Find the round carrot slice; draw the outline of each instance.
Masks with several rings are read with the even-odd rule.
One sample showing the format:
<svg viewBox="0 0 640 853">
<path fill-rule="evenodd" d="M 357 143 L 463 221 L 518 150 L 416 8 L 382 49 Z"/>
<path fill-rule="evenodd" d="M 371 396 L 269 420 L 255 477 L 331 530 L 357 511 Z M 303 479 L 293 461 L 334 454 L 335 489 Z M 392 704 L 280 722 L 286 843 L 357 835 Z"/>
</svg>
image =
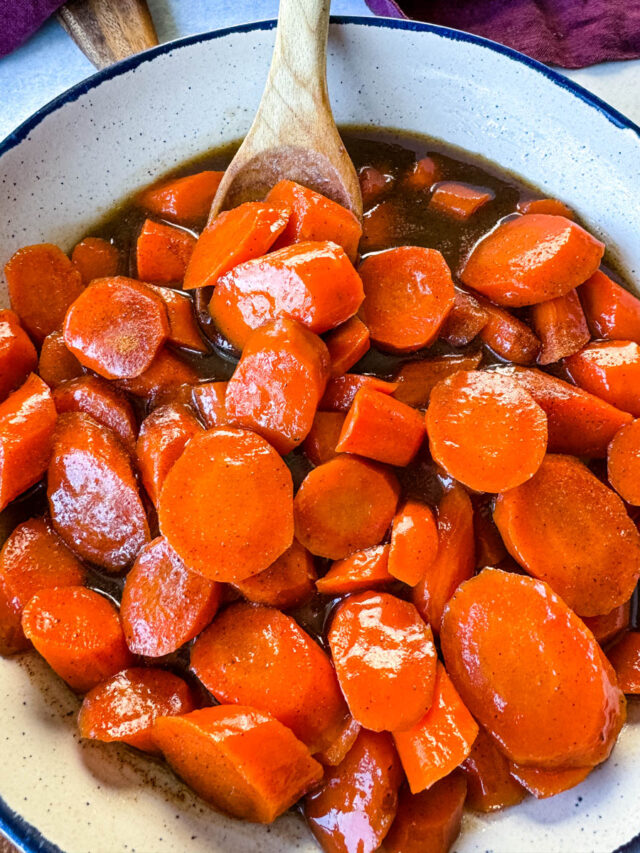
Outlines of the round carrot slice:
<svg viewBox="0 0 640 853">
<path fill-rule="evenodd" d="M 71 257 L 72 263 L 79 271 L 84 285 L 86 286 L 95 279 L 117 275 L 120 264 L 120 253 L 117 247 L 104 239 L 88 236 L 74 247 Z"/>
<path fill-rule="evenodd" d="M 160 528 L 170 544 L 189 568 L 213 580 L 238 582 L 269 567 L 293 542 L 293 485 L 289 469 L 266 440 L 252 432 L 235 429 L 213 429 L 195 436 L 167 474 L 160 496 L 158 511 Z"/>
<path fill-rule="evenodd" d="M 312 555 L 294 539 L 292 545 L 267 569 L 236 584 L 236 588 L 248 601 L 284 609 L 290 608 L 301 604 L 313 596 L 315 589 L 316 574 Z"/>
<path fill-rule="evenodd" d="M 393 472 L 376 463 L 370 462 L 344 454 L 335 458 L 311 471 L 300 486 L 294 504 L 296 538 L 312 553 L 335 560 L 344 558 L 356 551 L 377 545 L 383 538 L 394 516 L 399 494 L 399 484 Z"/>
<path fill-rule="evenodd" d="M 76 358 L 67 348 L 61 331 L 57 331 L 48 335 L 43 342 L 40 352 L 38 367 L 38 372 L 41 378 L 53 389 L 63 382 L 83 375 L 83 367 Z"/>
<path fill-rule="evenodd" d="M 336 672 L 351 714 L 363 727 L 374 731 L 406 729 L 420 720 L 431 704 L 435 687 L 436 654 L 431 630 L 423 621 L 413 605 L 387 593 L 368 592 L 349 597 L 336 611 L 328 636 Z"/>
<path fill-rule="evenodd" d="M 630 341 L 621 341 L 599 341 L 590 344 L 579 352 L 565 359 L 564 363 L 571 378 L 579 387 L 618 408 L 630 413 L 635 417 L 640 417 L 640 344 Z"/>
<path fill-rule="evenodd" d="M 608 479 L 611 484 L 627 503 L 636 506 L 640 506 L 640 418 L 622 427 L 615 435 L 608 447 Z"/>
<path fill-rule="evenodd" d="M 166 309 L 162 300 L 157 294 L 140 282 L 122 276 L 95 280 L 72 304 L 66 314 L 63 330 L 65 344 L 84 366 L 109 379 L 132 378 L 140 376 L 150 365 L 169 335 L 169 324 Z"/>
<path fill-rule="evenodd" d="M 533 479 L 497 497 L 494 518 L 508 551 L 531 575 L 546 581 L 563 600 L 581 616 L 593 616 L 607 613 L 630 598 L 640 575 L 640 536 L 619 497 L 592 474 L 586 466 L 573 457 L 548 454 Z"/>
<path fill-rule="evenodd" d="M 441 253 L 437 250 L 410 246 L 404 246 L 380 252 L 365 259 L 359 268 L 365 292 L 365 298 L 359 313 L 369 330 L 371 339 L 382 349 L 399 352 L 411 352 L 425 347 L 435 339 L 454 302 L 455 293 L 450 270 Z"/>
<path fill-rule="evenodd" d="M 461 371 L 440 382 L 432 391 L 426 417 L 427 429 L 432 457 L 453 477 L 474 490 L 493 493 L 505 491 L 521 484 L 533 476 L 543 460 L 547 444 L 547 419 L 544 412 L 527 391 L 513 379 L 486 371 Z"/>
<path fill-rule="evenodd" d="M 445 612 L 441 633 L 441 643 L 447 670 L 468 709 L 497 741 L 509 759 L 519 764 L 548 768 L 589 767 L 608 757 L 625 718 L 624 698 L 616 683 L 615 676 L 592 635 L 582 622 L 546 584 L 528 577 L 486 568 L 481 574 L 462 584 L 454 595 Z"/>
<path fill-rule="evenodd" d="M 524 789 L 511 775 L 509 762 L 484 729 L 480 729 L 468 757 L 460 767 L 467 780 L 467 793 L 466 806 L 475 811 L 486 813 L 498 810 L 521 802 L 525 795 Z"/>
</svg>

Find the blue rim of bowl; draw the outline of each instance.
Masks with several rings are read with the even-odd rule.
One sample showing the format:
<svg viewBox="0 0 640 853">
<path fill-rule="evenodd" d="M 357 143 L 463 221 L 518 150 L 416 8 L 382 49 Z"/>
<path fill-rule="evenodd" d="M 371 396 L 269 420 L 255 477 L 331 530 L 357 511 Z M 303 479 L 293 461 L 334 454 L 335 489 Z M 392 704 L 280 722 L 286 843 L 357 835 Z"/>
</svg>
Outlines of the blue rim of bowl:
<svg viewBox="0 0 640 853">
<path fill-rule="evenodd" d="M 640 127 L 607 103 L 560 73 L 513 49 L 485 38 L 450 28 L 410 20 L 379 17 L 349 16 L 332 16 L 331 23 L 345 24 L 433 33 L 449 40 L 471 43 L 498 53 L 532 69 L 595 109 L 618 128 L 632 131 L 640 138 Z M 0 157 L 26 139 L 31 131 L 48 116 L 65 105 L 76 100 L 104 82 L 176 49 L 237 34 L 275 29 L 277 21 L 270 19 L 183 37 L 151 48 L 99 71 L 73 86 L 53 99 L 22 123 L 0 143 Z M 0 829 L 23 853 L 64 853 L 56 845 L 46 839 L 38 829 L 29 824 L 0 798 Z M 640 853 L 640 834 L 616 849 L 613 853 Z"/>
</svg>

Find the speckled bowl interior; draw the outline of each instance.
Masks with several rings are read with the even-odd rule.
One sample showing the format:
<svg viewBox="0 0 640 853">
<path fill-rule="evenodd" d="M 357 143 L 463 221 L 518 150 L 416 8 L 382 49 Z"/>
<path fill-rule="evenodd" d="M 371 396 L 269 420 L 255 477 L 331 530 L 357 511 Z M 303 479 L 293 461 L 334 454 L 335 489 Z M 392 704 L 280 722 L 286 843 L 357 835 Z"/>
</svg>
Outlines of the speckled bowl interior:
<svg viewBox="0 0 640 853">
<path fill-rule="evenodd" d="M 434 136 L 496 162 L 575 207 L 635 281 L 640 281 L 640 137 L 638 129 L 600 102 L 533 62 L 496 45 L 455 32 L 408 22 L 343 18 L 331 26 L 328 84 L 338 123 L 395 127 Z M 273 21 L 189 38 L 154 50 L 98 74 L 49 105 L 0 145 L 0 261 L 20 246 L 46 240 L 67 248 L 107 211 L 134 190 L 182 161 L 244 135 L 261 94 L 274 38 Z M 74 730 L 78 699 L 31 653 L 0 661 L 0 822 L 24 849 L 78 853 L 141 851 L 145 853 L 248 853 L 259 849 L 265 853 L 317 849 L 299 818 L 290 813 L 268 828 L 242 824 L 213 812 L 176 780 L 161 763 L 119 747 L 79 741 Z M 510 853 L 615 850 L 640 832 L 640 705 L 631 703 L 628 723 L 609 762 L 577 788 L 549 801 L 530 801 L 492 816 L 466 816 L 456 851 Z M 0 281 L 0 304 L 6 304 L 6 286 Z"/>
</svg>

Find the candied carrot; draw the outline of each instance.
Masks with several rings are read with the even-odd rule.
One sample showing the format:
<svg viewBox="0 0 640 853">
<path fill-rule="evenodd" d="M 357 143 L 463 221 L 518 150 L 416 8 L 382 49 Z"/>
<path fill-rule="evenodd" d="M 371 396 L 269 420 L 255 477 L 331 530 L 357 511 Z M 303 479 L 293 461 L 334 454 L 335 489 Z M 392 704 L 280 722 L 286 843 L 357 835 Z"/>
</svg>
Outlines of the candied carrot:
<svg viewBox="0 0 640 853">
<path fill-rule="evenodd" d="M 387 543 L 373 548 L 358 551 L 346 558 L 334 562 L 327 573 L 316 581 L 316 587 L 319 593 L 331 596 L 337 596 L 375 589 L 389 585 L 395 580 L 388 570 L 389 551 L 390 547 Z"/>
<path fill-rule="evenodd" d="M 640 506 L 640 418 L 621 427 L 614 436 L 609 445 L 607 455 L 609 482 L 627 503 L 636 506 Z"/>
<path fill-rule="evenodd" d="M 640 694 L 640 631 L 629 631 L 623 635 L 619 641 L 611 648 L 607 650 L 607 656 L 615 670 L 620 689 L 627 694 Z"/>
<path fill-rule="evenodd" d="M 95 376 L 87 375 L 60 383 L 53 393 L 53 399 L 58 413 L 71 412 L 83 412 L 89 415 L 99 423 L 113 430 L 130 453 L 134 453 L 137 434 L 137 423 L 133 409 L 126 397 L 105 380 Z"/>
<path fill-rule="evenodd" d="M 369 332 L 367 328 L 358 317 L 354 316 L 327 334 L 324 339 L 331 359 L 331 377 L 341 376 L 359 361 L 369 349 Z"/>
<path fill-rule="evenodd" d="M 233 425 L 228 415 L 225 401 L 228 381 L 217 381 L 215 382 L 207 382 L 194 386 L 192 392 L 193 403 L 201 419 L 209 430 L 216 427 Z"/>
<path fill-rule="evenodd" d="M 444 181 L 437 184 L 433 191 L 428 207 L 432 210 L 451 217 L 459 221 L 466 221 L 488 202 L 495 198 L 495 194 L 490 190 L 464 183 L 449 181 Z"/>
<path fill-rule="evenodd" d="M 479 337 L 496 355 L 515 364 L 526 365 L 533 363 L 536 359 L 541 348 L 541 342 L 528 325 L 507 311 L 492 304 L 486 300 L 475 298 L 487 314 L 487 319 L 480 330 Z"/>
<path fill-rule="evenodd" d="M 0 310 L 0 402 L 24 382 L 29 374 L 37 368 L 38 356 L 34 346 L 25 331 L 21 328 L 18 317 L 12 310 Z"/>
<path fill-rule="evenodd" d="M 116 246 L 104 239 L 95 237 L 86 237 L 74 247 L 71 257 L 72 262 L 80 273 L 83 285 L 86 286 L 96 278 L 112 277 L 117 275 L 121 264 L 119 251 Z"/>
<path fill-rule="evenodd" d="M 457 287 L 455 293 L 454 303 L 440 330 L 439 337 L 453 346 L 461 347 L 470 343 L 478 336 L 489 320 L 489 312 L 487 308 L 482 306 L 477 298 Z"/>
<path fill-rule="evenodd" d="M 425 156 L 414 163 L 410 171 L 405 174 L 402 180 L 402 186 L 414 191 L 428 190 L 439 179 L 440 169 L 432 157 Z"/>
<path fill-rule="evenodd" d="M 311 463 L 316 466 L 320 465 L 334 458 L 337 454 L 336 448 L 346 416 L 338 412 L 317 412 L 308 434 L 303 443 L 304 452 Z"/>
<path fill-rule="evenodd" d="M 388 567 L 389 574 L 410 586 L 414 586 L 422 580 L 427 570 L 433 563 L 436 558 L 438 549 L 438 534 L 436 521 L 430 507 L 419 501 L 408 499 L 400 508 L 393 520 Z"/>
<path fill-rule="evenodd" d="M 480 352 L 461 355 L 455 355 L 434 356 L 418 361 L 406 362 L 396 373 L 394 378 L 398 383 L 398 387 L 392 397 L 408 405 L 420 408 L 426 408 L 429 402 L 431 391 L 440 381 L 461 370 L 466 371 L 474 370 L 479 364 L 482 356 Z"/>
<path fill-rule="evenodd" d="M 602 647 L 606 645 L 628 628 L 630 623 L 630 601 L 628 601 L 610 611 L 609 613 L 598 616 L 582 618 L 585 624 L 593 634 L 595 638 Z"/>
<path fill-rule="evenodd" d="M 517 211 L 522 214 L 543 214 L 561 216 L 571 220 L 575 220 L 575 215 L 574 211 L 558 199 L 548 198 L 530 199 L 519 201 L 517 205 Z"/>
<path fill-rule="evenodd" d="M 363 219 L 363 233 L 360 243 L 360 252 L 365 253 L 387 248 L 395 242 L 401 240 L 402 229 L 404 224 L 402 209 L 397 199 L 392 198 L 381 201 L 364 212 Z"/>
<path fill-rule="evenodd" d="M 136 245 L 136 264 L 138 278 L 146 282 L 158 284 L 166 284 L 170 282 L 182 282 L 197 240 L 190 232 L 175 226 L 157 222 L 147 219 L 143 224 Z"/>
<path fill-rule="evenodd" d="M 577 352 L 590 341 L 590 334 L 576 289 L 564 295 L 532 306 L 531 311 L 531 319 L 534 331 L 541 342 L 541 348 L 537 359 L 539 364 L 547 365 Z"/>
<path fill-rule="evenodd" d="M 49 334 L 42 343 L 38 366 L 38 372 L 41 378 L 53 389 L 63 382 L 83 375 L 83 367 L 74 355 L 69 351 L 64 342 L 63 334 L 60 330 Z"/>
<path fill-rule="evenodd" d="M 393 394 L 399 385 L 395 382 L 388 382 L 374 376 L 346 373 L 346 374 L 329 379 L 325 392 L 318 407 L 322 411 L 338 412 L 347 413 L 358 391 L 364 386 L 386 394 Z"/>
<path fill-rule="evenodd" d="M 588 323 L 595 337 L 613 340 L 627 340 L 640 343 L 640 299 L 599 270 L 578 289 Z"/>
<path fill-rule="evenodd" d="M 315 755 L 316 759 L 326 766 L 335 767 L 342 763 L 346 756 L 353 746 L 362 728 L 360 724 L 349 715 L 347 715 L 336 738 L 329 747 Z"/>
<path fill-rule="evenodd" d="M 192 302 L 188 295 L 172 288 L 153 285 L 148 286 L 161 298 L 166 308 L 169 325 L 168 343 L 193 350 L 202 353 L 208 352 L 208 347 L 204 342 L 199 330 L 194 311 Z"/>
<path fill-rule="evenodd" d="M 539 768 L 511 763 L 511 772 L 514 778 L 530 793 L 538 799 L 545 799 L 570 789 L 581 783 L 589 774 L 592 768 L 587 767 L 564 769 L 555 769 Z"/>
<path fill-rule="evenodd" d="M 517 804 L 523 800 L 526 792 L 510 773 L 509 762 L 484 729 L 480 729 L 469 754 L 460 767 L 467 780 L 467 794 L 466 805 L 474 811 L 485 813 L 494 811 Z"/>
<path fill-rule="evenodd" d="M 640 344 L 628 341 L 603 341 L 590 344 L 577 353 L 565 359 L 564 363 L 570 377 L 578 386 L 622 410 L 630 413 L 635 417 L 640 417 Z"/>
<path fill-rule="evenodd" d="M 310 599 L 315 591 L 316 573 L 313 558 L 308 551 L 294 539 L 292 545 L 270 566 L 261 572 L 235 584 L 236 589 L 250 602 L 276 607 L 283 610 L 300 605 Z"/>
<path fill-rule="evenodd" d="M 155 215 L 180 224 L 198 224 L 208 216 L 215 194 L 225 172 L 208 170 L 196 174 L 164 181 L 145 190 L 136 197 L 137 204 Z"/>
<path fill-rule="evenodd" d="M 358 169 L 358 176 L 364 209 L 367 209 L 391 188 L 394 183 L 394 179 L 392 175 L 388 174 L 373 166 L 368 165 Z"/>
<path fill-rule="evenodd" d="M 186 362 L 168 348 L 162 348 L 145 371 L 136 377 L 122 379 L 117 383 L 119 388 L 135 396 L 154 401 L 164 395 L 175 394 L 181 386 L 193 386 L 198 382 L 199 378 L 197 373 L 190 363 Z"/>
</svg>

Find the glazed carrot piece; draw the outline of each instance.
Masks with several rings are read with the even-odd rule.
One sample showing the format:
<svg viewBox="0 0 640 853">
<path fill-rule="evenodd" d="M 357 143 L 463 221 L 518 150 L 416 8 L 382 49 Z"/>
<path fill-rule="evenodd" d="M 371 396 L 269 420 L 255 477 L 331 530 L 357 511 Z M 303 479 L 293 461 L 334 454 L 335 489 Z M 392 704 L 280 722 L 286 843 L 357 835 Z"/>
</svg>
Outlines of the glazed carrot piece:
<svg viewBox="0 0 640 853">
<path fill-rule="evenodd" d="M 325 853 L 344 853 L 348 851 L 371 853 L 379 848 L 392 823 L 396 813 L 398 792 L 401 779 L 401 768 L 391 737 L 386 733 L 378 733 L 362 730 L 350 751 L 338 766 L 327 771 L 321 785 L 306 797 L 304 808 L 304 814 L 310 829 Z"/>
<path fill-rule="evenodd" d="M 522 214 L 543 214 L 561 216 L 571 220 L 575 220 L 575 215 L 574 211 L 558 199 L 548 198 L 532 199 L 519 201 L 517 205 L 517 211 Z"/>
<path fill-rule="evenodd" d="M 534 331 L 541 342 L 541 348 L 537 359 L 539 364 L 547 365 L 577 352 L 589 342 L 590 334 L 576 289 L 564 295 L 532 306 L 531 311 L 531 319 Z"/>
<path fill-rule="evenodd" d="M 202 427 L 189 407 L 182 404 L 170 404 L 156 408 L 143 422 L 135 448 L 136 462 L 144 486 L 153 503 L 157 506 L 159 495 L 169 470 L 181 454 L 189 441 L 197 434 L 202 433 Z"/>
<path fill-rule="evenodd" d="M 268 714 L 245 706 L 226 706 L 222 705 L 197 710 L 182 716 L 159 717 L 153 726 L 153 738 L 174 771 L 201 797 L 216 808 L 236 818 L 259 823 L 270 823 L 291 806 L 322 778 L 322 767 L 290 730 Z"/>
<path fill-rule="evenodd" d="M 342 324 L 358 311 L 364 296 L 362 282 L 342 248 L 332 242 L 305 242 L 289 246 L 237 266 L 218 281 L 212 296 L 209 309 L 216 326 L 221 333 L 237 350 L 242 351 L 252 331 L 284 314 L 299 322 L 318 335 Z"/>
<path fill-rule="evenodd" d="M 373 166 L 368 165 L 358 169 L 358 176 L 364 209 L 367 209 L 374 203 L 392 187 L 394 183 L 393 175 L 387 174 Z"/>
<path fill-rule="evenodd" d="M 335 612 L 328 635 L 328 640 L 337 676 L 351 714 L 363 727 L 373 731 L 407 729 L 421 719 L 433 701 L 436 675 L 436 653 L 431 630 L 423 621 L 413 605 L 385 592 L 364 592 L 347 598 Z"/>
<path fill-rule="evenodd" d="M 228 415 L 225 402 L 228 381 L 205 382 L 193 387 L 192 394 L 193 403 L 201 419 L 209 430 L 216 427 L 233 425 Z"/>
<path fill-rule="evenodd" d="M 608 478 L 610 483 L 626 502 L 634 506 L 640 506 L 640 418 L 621 427 L 611 441 L 608 448 L 607 459 Z"/>
<path fill-rule="evenodd" d="M 146 752 L 160 753 L 152 735 L 153 722 L 159 717 L 188 714 L 195 708 L 194 698 L 190 688 L 184 680 L 171 672 L 159 669 L 128 668 L 90 690 L 84 698 L 78 717 L 79 737 L 107 742 L 122 742 Z"/>
<path fill-rule="evenodd" d="M 474 490 L 493 493 L 505 491 L 519 485 L 532 477 L 538 469 L 544 457 L 547 445 L 547 419 L 543 410 L 515 380 L 492 371 L 460 371 L 440 382 L 432 391 L 426 421 L 431 455 L 451 476 Z"/>
<path fill-rule="evenodd" d="M 478 352 L 469 354 L 457 355 L 434 356 L 423 360 L 407 362 L 396 372 L 394 378 L 398 383 L 398 388 L 393 394 L 394 398 L 408 405 L 418 408 L 426 408 L 429 402 L 431 391 L 440 381 L 461 370 L 466 371 L 474 370 L 480 363 L 482 355 Z"/>
<path fill-rule="evenodd" d="M 341 455 L 315 468 L 308 474 L 297 492 L 294 503 L 294 511 L 296 538 L 313 554 L 335 560 L 342 559 L 359 550 L 375 546 L 382 540 L 394 516 L 399 495 L 399 484 L 394 474 L 379 464 L 347 455 Z"/>
<path fill-rule="evenodd" d="M 111 429 L 120 439 L 129 452 L 134 453 L 137 435 L 137 424 L 133 409 L 127 398 L 105 380 L 95 376 L 87 375 L 61 383 L 53 392 L 53 399 L 58 413 L 73 412 L 83 412 L 89 415 L 97 422 Z"/>
<path fill-rule="evenodd" d="M 441 328 L 439 337 L 453 346 L 461 347 L 470 343 L 478 336 L 489 320 L 489 310 L 481 305 L 477 298 L 456 287 L 454 303 Z"/>
<path fill-rule="evenodd" d="M 104 239 L 95 237 L 86 237 L 74 247 L 70 260 L 80 273 L 83 285 L 86 286 L 96 278 L 112 277 L 118 274 L 120 266 L 120 253 L 116 246 Z"/>
<path fill-rule="evenodd" d="M 311 463 L 315 466 L 320 465 L 333 459 L 337 454 L 336 448 L 346 416 L 338 412 L 317 412 L 308 434 L 303 443 L 304 452 Z"/>
<path fill-rule="evenodd" d="M 158 511 L 160 530 L 187 566 L 207 578 L 236 583 L 269 567 L 293 542 L 293 485 L 289 470 L 273 448 L 260 435 L 239 429 L 214 429 L 194 436 L 167 474 L 160 496 Z"/>
<path fill-rule="evenodd" d="M 236 584 L 235 588 L 250 602 L 275 607 L 283 610 L 300 605 L 312 597 L 315 590 L 316 573 L 313 558 L 294 538 L 292 545 L 267 569 Z"/>
<path fill-rule="evenodd" d="M 169 349 L 163 347 L 156 355 L 147 369 L 138 376 L 119 380 L 117 384 L 119 388 L 135 396 L 145 398 L 153 402 L 169 396 L 174 397 L 182 386 L 193 386 L 199 381 L 199 376 L 193 367 Z M 185 394 L 186 398 L 191 398 L 191 390 Z"/>
<path fill-rule="evenodd" d="M 588 468 L 575 458 L 559 455 L 548 455 L 532 479 L 518 487 L 498 496 L 495 506 L 494 518 L 508 551 L 531 575 L 545 581 L 580 616 L 604 615 L 629 599 L 640 576 L 640 536 L 619 497 L 591 473 Z"/>
<path fill-rule="evenodd" d="M 611 648 L 607 652 L 607 656 L 615 670 L 620 689 L 626 694 L 640 694 L 640 631 L 629 631 Z"/>
<path fill-rule="evenodd" d="M 82 292 L 84 287 L 80 273 L 64 253 L 54 244 L 38 244 L 20 249 L 11 258 L 4 268 L 12 308 L 19 317 L 24 328 L 37 343 L 41 343 L 47 335 L 61 328 L 68 308 Z"/>
<path fill-rule="evenodd" d="M 331 745 L 325 750 L 316 754 L 315 758 L 326 766 L 335 767 L 342 763 L 354 744 L 362 728 L 360 724 L 349 715 L 345 719 L 338 735 Z"/>
<path fill-rule="evenodd" d="M 473 521 L 473 509 L 468 495 L 460 485 L 454 483 L 444 494 L 438 506 L 438 550 L 435 559 L 426 569 L 422 579 L 412 590 L 412 601 L 418 610 L 434 631 L 439 632 L 445 606 L 460 584 L 472 576 L 475 565 L 475 547 Z"/>
<path fill-rule="evenodd" d="M 393 198 L 380 201 L 363 214 L 363 233 L 360 243 L 360 252 L 364 253 L 387 248 L 395 242 L 400 240 L 403 226 L 403 212 L 397 199 Z"/>
<path fill-rule="evenodd" d="M 191 651 L 191 669 L 210 692 L 223 704 L 249 705 L 272 715 L 295 734 L 313 753 L 329 747 L 341 729 L 347 710 L 334 670 L 327 655 L 293 619 L 274 608 L 241 602 L 232 605 L 222 612 L 196 640 Z"/>
<path fill-rule="evenodd" d="M 82 365 L 108 379 L 131 378 L 139 376 L 148 369 L 157 353 L 168 337 L 169 325 L 164 303 L 150 288 L 130 278 L 121 276 L 96 280 L 72 303 L 65 317 L 63 331 L 65 344 Z"/>
<path fill-rule="evenodd" d="M 331 376 L 335 377 L 343 375 L 361 359 L 369 349 L 369 332 L 367 328 L 358 317 L 354 316 L 326 335 L 324 339 L 331 359 Z"/>
<path fill-rule="evenodd" d="M 361 224 L 352 212 L 323 195 L 290 180 L 282 180 L 271 189 L 265 201 L 275 206 L 290 210 L 290 217 L 285 228 L 276 241 L 274 248 L 278 249 L 296 243 L 311 241 L 330 241 L 341 246 L 352 262 L 355 260 L 362 231 Z"/>
<path fill-rule="evenodd" d="M 495 198 L 495 193 L 485 188 L 452 181 L 445 181 L 436 185 L 428 205 L 429 209 L 443 214 L 459 221 L 465 221 L 469 218 L 488 202 Z"/>
<path fill-rule="evenodd" d="M 495 566 L 503 561 L 507 555 L 507 551 L 493 519 L 493 499 L 491 495 L 476 495 L 472 497 L 475 542 L 476 546 L 476 568 L 482 568 L 488 566 Z"/>
<path fill-rule="evenodd" d="M 468 756 L 462 764 L 461 769 L 467 781 L 467 794 L 466 805 L 471 809 L 478 812 L 487 813 L 517 804 L 523 800 L 526 792 L 511 774 L 508 760 L 496 746 L 492 738 L 481 727 Z"/>
<path fill-rule="evenodd" d="M 195 316 L 192 302 L 188 295 L 172 288 L 153 285 L 148 286 L 161 298 L 166 308 L 169 325 L 169 332 L 167 341 L 175 346 L 187 348 L 202 353 L 207 353 L 208 349 L 200 333 Z"/>
<path fill-rule="evenodd" d="M 443 665 L 438 661 L 436 667 L 434 695 L 432 704 L 423 716 L 412 727 L 402 731 L 394 731 L 393 736 L 411 792 L 415 794 L 429 788 L 450 773 L 468 757 L 478 732 L 478 726 L 461 699 Z"/>
<path fill-rule="evenodd" d="M 589 774 L 592 768 L 587 767 L 564 769 L 552 769 L 524 766 L 511 763 L 511 772 L 514 778 L 530 793 L 537 799 L 546 799 L 573 788 L 582 782 Z"/>
<path fill-rule="evenodd" d="M 61 330 L 48 335 L 42 343 L 38 366 L 38 372 L 41 378 L 53 389 L 63 382 L 83 375 L 83 367 L 77 359 L 67 348 Z"/>
<path fill-rule="evenodd" d="M 211 621 L 217 612 L 221 599 L 221 585 L 188 570 L 163 537 L 158 537 L 140 551 L 133 566 L 127 575 L 122 596 L 120 614 L 128 647 L 135 654 L 155 658 L 175 652 L 185 643 L 197 636 Z"/>
<path fill-rule="evenodd" d="M 438 533 L 436 520 L 430 507 L 419 501 L 408 499 L 400 508 L 393 520 L 388 567 L 389 574 L 410 586 L 414 586 L 422 580 L 427 570 L 433 563 L 436 558 L 438 549 Z"/>
<path fill-rule="evenodd" d="M 439 178 L 440 170 L 433 158 L 426 156 L 415 162 L 411 170 L 402 178 L 402 186 L 415 191 L 428 190 Z"/>
<path fill-rule="evenodd" d="M 319 593 L 331 596 L 338 596 L 376 589 L 389 585 L 395 580 L 388 570 L 388 563 L 390 546 L 386 544 L 372 548 L 358 551 L 346 558 L 334 562 L 327 573 L 316 581 L 316 587 Z"/>
<path fill-rule="evenodd" d="M 158 284 L 166 284 L 170 282 L 182 282 L 188 265 L 196 244 L 196 238 L 189 232 L 178 227 L 147 219 L 143 224 L 136 245 L 136 263 L 138 278 L 146 282 Z"/>
<path fill-rule="evenodd" d="M 232 209 L 221 213 L 205 227 L 198 239 L 184 278 L 183 289 L 187 290 L 215 285 L 220 277 L 238 265 L 265 254 L 285 228 L 289 217 L 289 211 L 268 204 L 256 202 L 249 202 Z"/>
<path fill-rule="evenodd" d="M 477 244 L 460 272 L 462 282 L 498 304 L 513 307 L 535 304 L 564 295 L 587 280 L 598 268 L 604 252 L 604 244 L 592 236 L 580 226 L 566 217 L 535 213 L 529 213 L 502 223 Z"/>
<path fill-rule="evenodd" d="M 22 617 L 22 624 L 25 635 L 51 667 L 76 692 L 86 692 L 133 663 L 126 645 L 117 610 L 107 598 L 93 591 L 80 586 L 43 589 L 36 593 L 25 606 Z"/>
<path fill-rule="evenodd" d="M 608 613 L 603 615 L 583 618 L 585 624 L 593 634 L 600 646 L 604 646 L 610 642 L 629 627 L 630 619 L 630 601 L 618 606 Z"/>
<path fill-rule="evenodd" d="M 0 654 L 9 654 L 29 647 L 20 624 L 24 607 L 35 593 L 47 588 L 61 586 L 78 586 L 84 583 L 86 573 L 84 567 L 68 549 L 54 531 L 47 518 L 33 518 L 17 526 L 7 539 L 0 553 Z"/>
<path fill-rule="evenodd" d="M 414 795 L 405 790 L 400 793 L 396 817 L 384 842 L 385 853 L 445 853 L 450 850 L 460 832 L 464 805 L 467 792 L 467 784 L 463 774 L 454 772 L 436 783 L 428 790 Z"/>
<path fill-rule="evenodd" d="M 56 419 L 56 411 L 51 393 L 47 385 L 34 374 L 30 374 L 24 384 L 0 404 L 0 510 L 4 509 L 12 500 L 39 481 L 46 471 L 51 453 L 51 446 Z"/>
<path fill-rule="evenodd" d="M 580 387 L 622 410 L 630 413 L 635 417 L 640 417 L 640 345 L 634 342 L 620 341 L 603 341 L 591 343 L 579 352 L 565 359 L 564 364 L 571 379 Z"/>
<path fill-rule="evenodd" d="M 130 563 L 144 544 L 149 541 L 149 527 L 128 453 L 114 433 L 86 414 L 78 412 L 70 412 L 59 416 L 54 438 L 52 456 L 48 471 L 48 501 L 54 527 L 63 540 L 82 558 L 97 564 L 112 572 L 120 571 Z"/>
<path fill-rule="evenodd" d="M 627 340 L 640 343 L 640 299 L 615 282 L 608 276 L 599 270 L 578 289 L 588 323 L 595 337 L 613 340 Z"/>
<path fill-rule="evenodd" d="M 136 197 L 137 204 L 157 216 L 183 225 L 198 224 L 208 216 L 214 196 L 225 172 L 208 170 L 191 175 L 162 182 L 145 190 Z"/>
<path fill-rule="evenodd" d="M 347 373 L 342 376 L 334 377 L 328 380 L 325 392 L 319 404 L 319 410 L 324 411 L 347 413 L 358 391 L 364 386 L 386 394 L 393 394 L 399 385 L 395 382 L 388 382 L 373 376 Z"/>
<path fill-rule="evenodd" d="M 542 581 L 494 569 L 486 569 L 458 589 L 445 612 L 441 634 L 441 644 L 447 670 L 465 704 L 510 760 L 522 765 L 553 769 L 593 766 L 607 758 L 625 718 L 624 698 L 617 686 L 614 673 L 607 663 L 591 633 L 559 597 Z"/>
<path fill-rule="evenodd" d="M 480 339 L 498 356 L 514 364 L 527 365 L 535 362 L 541 347 L 541 342 L 527 324 L 517 318 L 505 310 L 493 305 L 486 300 L 480 300 L 476 298 L 482 308 L 486 311 L 488 318 L 479 332 Z"/>
<path fill-rule="evenodd" d="M 346 417 L 336 448 L 338 452 L 352 453 L 392 465 L 402 467 L 408 465 L 418 452 L 425 436 L 424 420 L 420 413 L 389 395 L 371 389 L 365 386 L 358 391 Z"/>
<path fill-rule="evenodd" d="M 402 246 L 367 257 L 359 267 L 365 295 L 360 311 L 361 318 L 368 328 L 372 340 L 379 348 L 396 352 L 411 352 L 425 347 L 435 339 L 454 302 L 455 294 L 450 270 L 441 253 L 436 250 L 409 246 Z"/>
<path fill-rule="evenodd" d="M 0 311 L 0 402 L 24 382 L 29 374 L 37 368 L 38 356 L 34 346 L 25 331 L 21 328 L 18 317 L 13 311 L 8 309 Z"/>
</svg>

